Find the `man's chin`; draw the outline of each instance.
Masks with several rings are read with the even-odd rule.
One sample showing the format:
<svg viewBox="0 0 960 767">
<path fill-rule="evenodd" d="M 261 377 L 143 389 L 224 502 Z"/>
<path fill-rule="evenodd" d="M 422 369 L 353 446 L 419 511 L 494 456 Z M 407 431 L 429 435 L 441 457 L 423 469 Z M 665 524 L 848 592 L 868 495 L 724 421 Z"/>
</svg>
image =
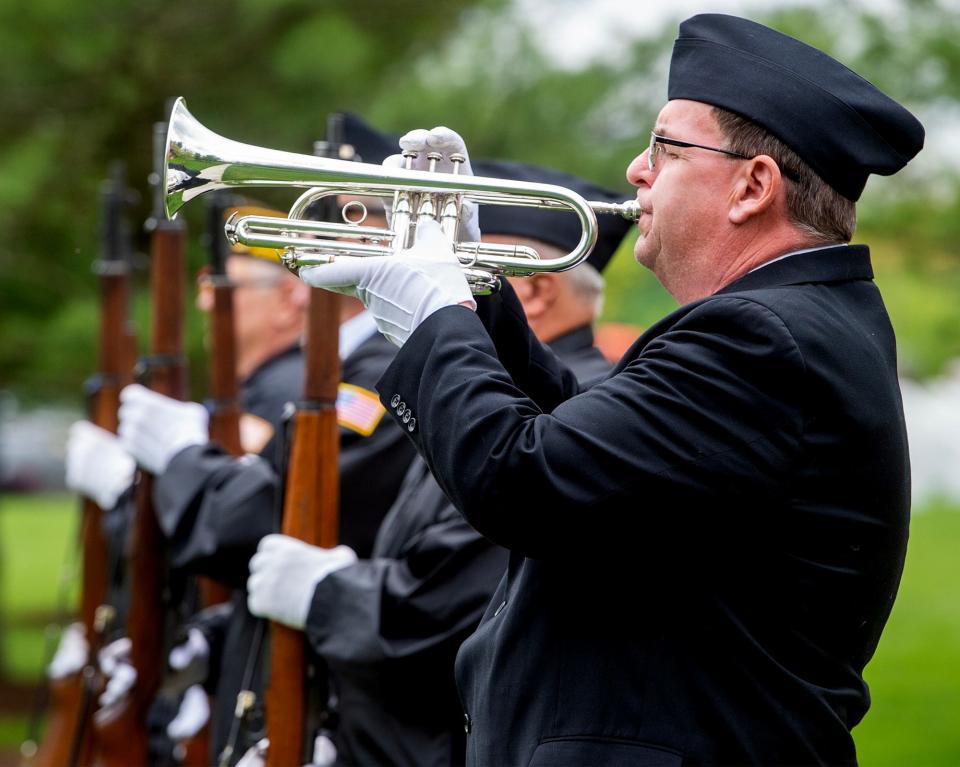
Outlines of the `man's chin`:
<svg viewBox="0 0 960 767">
<path fill-rule="evenodd" d="M 651 249 L 650 244 L 642 234 L 638 239 L 634 248 L 634 257 L 637 262 L 651 271 L 656 260 L 656 256 L 652 248 Z"/>
</svg>

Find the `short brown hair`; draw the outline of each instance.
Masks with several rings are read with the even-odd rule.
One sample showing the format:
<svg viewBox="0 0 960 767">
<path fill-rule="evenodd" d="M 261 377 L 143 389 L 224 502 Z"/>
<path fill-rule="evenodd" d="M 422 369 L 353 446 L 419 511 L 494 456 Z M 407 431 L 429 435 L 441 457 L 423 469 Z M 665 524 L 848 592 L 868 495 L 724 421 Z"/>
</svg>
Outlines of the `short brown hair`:
<svg viewBox="0 0 960 767">
<path fill-rule="evenodd" d="M 792 150 L 767 130 L 739 114 L 713 106 L 713 114 L 730 150 L 748 156 L 769 155 L 793 180 L 787 182 L 787 207 L 792 222 L 801 230 L 819 240 L 826 242 L 850 242 L 856 227 L 856 205 L 827 184 Z"/>
</svg>

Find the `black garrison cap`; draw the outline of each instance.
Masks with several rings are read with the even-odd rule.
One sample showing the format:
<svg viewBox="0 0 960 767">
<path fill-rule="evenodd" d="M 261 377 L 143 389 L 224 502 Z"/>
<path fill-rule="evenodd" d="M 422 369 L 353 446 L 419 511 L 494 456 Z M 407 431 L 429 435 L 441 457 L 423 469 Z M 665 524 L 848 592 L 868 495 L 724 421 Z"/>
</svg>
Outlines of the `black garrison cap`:
<svg viewBox="0 0 960 767">
<path fill-rule="evenodd" d="M 796 152 L 826 182 L 849 200 L 858 200 L 870 174 L 892 175 L 902 168 L 923 147 L 924 129 L 918 120 L 907 110 L 857 74 L 824 53 L 793 38 L 746 19 L 720 14 L 700 14 L 681 23 L 672 54 L 667 98 L 700 101 L 735 112 L 766 128 Z"/>
<path fill-rule="evenodd" d="M 399 136 L 396 137 L 381 133 L 371 127 L 357 115 L 350 113 L 345 113 L 343 122 L 344 142 L 353 146 L 360 162 L 375 164 L 381 163 L 386 157 L 400 152 L 399 145 Z"/>
<path fill-rule="evenodd" d="M 479 221 L 481 232 L 533 238 L 571 252 L 579 243 L 582 231 L 579 219 L 574 213 L 514 206 L 480 205 Z M 480 160 L 471 164 L 475 175 L 557 185 L 578 193 L 588 201 L 623 202 L 629 195 L 608 191 L 577 177 L 549 169 L 517 162 Z M 586 261 L 599 271 L 604 269 L 630 227 L 630 222 L 617 215 L 598 215 L 598 236 L 596 245 Z"/>
<path fill-rule="evenodd" d="M 353 155 L 341 153 L 340 158 L 372 164 L 379 164 L 388 156 L 399 152 L 399 138 L 381 133 L 372 127 L 356 114 L 344 112 L 342 125 L 343 133 L 343 144 L 353 147 Z M 322 200 L 315 200 L 307 206 L 305 213 L 307 219 L 322 220 L 330 213 L 325 213 Z M 366 203 L 368 207 L 372 204 L 368 199 Z"/>
</svg>

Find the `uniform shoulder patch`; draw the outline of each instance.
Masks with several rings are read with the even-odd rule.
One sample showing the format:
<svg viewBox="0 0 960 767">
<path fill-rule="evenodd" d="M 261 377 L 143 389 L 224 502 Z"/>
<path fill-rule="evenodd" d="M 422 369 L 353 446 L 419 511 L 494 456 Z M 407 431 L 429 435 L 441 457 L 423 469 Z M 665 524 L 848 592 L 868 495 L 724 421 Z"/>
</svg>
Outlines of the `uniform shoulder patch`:
<svg viewBox="0 0 960 767">
<path fill-rule="evenodd" d="M 386 411 L 375 392 L 347 383 L 339 383 L 336 405 L 339 426 L 352 430 L 364 436 L 370 436 L 375 430 Z"/>
</svg>

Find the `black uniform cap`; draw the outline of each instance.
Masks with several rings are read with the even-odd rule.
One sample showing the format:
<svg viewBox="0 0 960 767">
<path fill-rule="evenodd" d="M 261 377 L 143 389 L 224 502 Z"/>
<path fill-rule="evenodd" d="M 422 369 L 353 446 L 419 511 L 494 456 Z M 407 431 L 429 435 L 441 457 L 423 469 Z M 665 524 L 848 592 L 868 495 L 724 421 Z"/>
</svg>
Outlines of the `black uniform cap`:
<svg viewBox="0 0 960 767">
<path fill-rule="evenodd" d="M 371 127 L 357 115 L 350 113 L 345 113 L 343 122 L 344 142 L 353 146 L 358 156 L 358 160 L 365 163 L 376 164 L 381 163 L 386 157 L 400 152 L 398 141 L 399 137 L 381 133 Z"/>
<path fill-rule="evenodd" d="M 860 197 L 869 174 L 891 175 L 901 169 L 923 147 L 924 128 L 912 114 L 863 78 L 824 53 L 793 38 L 746 19 L 720 14 L 700 14 L 681 23 L 672 56 L 667 99 L 689 99 L 718 106 L 746 117 L 780 138 L 826 182 L 846 198 L 855 201 Z"/>
<path fill-rule="evenodd" d="M 574 213 L 513 206 L 480 205 L 479 221 L 481 232 L 534 238 L 571 252 L 580 241 L 582 230 L 579 219 Z M 606 190 L 580 178 L 554 170 L 517 162 L 480 160 L 472 163 L 474 175 L 558 185 L 578 193 L 588 201 L 623 202 L 629 195 Z M 627 220 L 615 215 L 598 215 L 598 236 L 596 245 L 586 261 L 599 271 L 603 271 L 632 224 Z"/>
<path fill-rule="evenodd" d="M 343 154 L 341 148 L 339 156 L 344 159 L 371 164 L 379 164 L 388 156 L 399 152 L 399 138 L 381 133 L 372 127 L 356 114 L 344 112 L 342 126 L 342 143 L 353 148 L 353 154 Z M 330 214 L 325 212 L 323 200 L 314 200 L 308 205 L 304 214 L 307 219 L 321 220 Z M 370 207 L 371 201 L 367 200 L 365 204 Z M 380 210 L 377 205 L 373 210 Z"/>
</svg>

